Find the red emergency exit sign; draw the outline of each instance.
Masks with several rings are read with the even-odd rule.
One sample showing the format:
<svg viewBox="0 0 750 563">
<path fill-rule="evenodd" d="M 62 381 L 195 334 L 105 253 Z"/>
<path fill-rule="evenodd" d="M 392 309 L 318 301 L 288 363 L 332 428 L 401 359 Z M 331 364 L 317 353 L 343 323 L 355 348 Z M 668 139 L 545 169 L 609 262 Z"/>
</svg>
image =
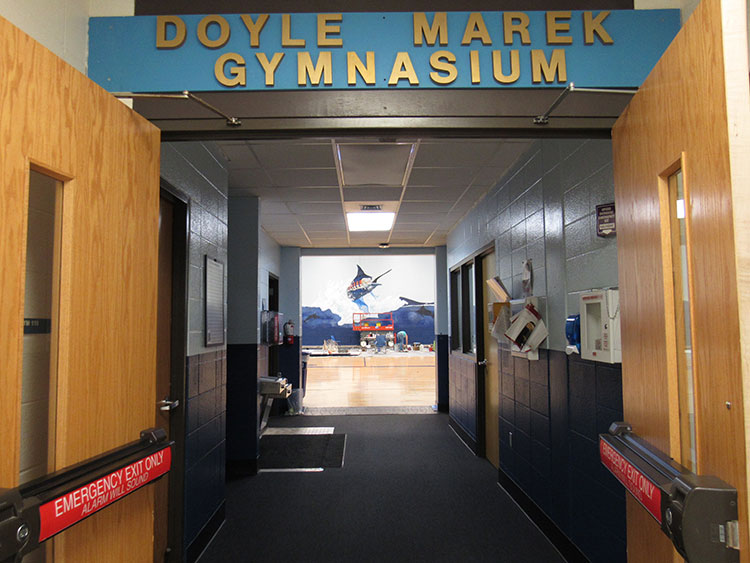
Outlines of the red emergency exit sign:
<svg viewBox="0 0 750 563">
<path fill-rule="evenodd" d="M 150 454 L 119 469 L 90 482 L 57 498 L 51 500 L 40 506 L 39 510 L 40 522 L 40 534 L 38 542 L 42 542 L 114 502 L 160 477 L 171 469 L 171 446 L 158 451 Z"/>
<path fill-rule="evenodd" d="M 602 438 L 600 436 L 600 459 L 607 468 L 650 514 L 661 524 L 662 520 L 661 513 L 661 492 L 658 486 L 654 483 Z"/>
</svg>

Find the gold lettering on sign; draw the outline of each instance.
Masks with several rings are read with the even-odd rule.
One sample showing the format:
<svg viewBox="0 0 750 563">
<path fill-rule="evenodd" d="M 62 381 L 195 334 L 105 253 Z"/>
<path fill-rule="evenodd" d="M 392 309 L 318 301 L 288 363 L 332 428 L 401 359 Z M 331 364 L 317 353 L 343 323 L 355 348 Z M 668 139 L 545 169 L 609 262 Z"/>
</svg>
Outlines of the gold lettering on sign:
<svg viewBox="0 0 750 563">
<path fill-rule="evenodd" d="M 216 79 L 224 86 L 232 87 L 237 85 L 246 86 L 246 75 L 245 60 L 240 54 L 234 53 L 225 53 L 217 59 L 214 70 Z M 229 67 L 229 76 L 225 72 L 225 67 L 228 62 L 235 63 L 236 66 Z"/>
<path fill-rule="evenodd" d="M 532 78 L 532 83 L 540 83 L 544 74 L 544 81 L 548 83 L 555 81 L 555 75 L 557 75 L 557 82 L 562 83 L 567 82 L 566 58 L 564 49 L 554 49 L 548 62 L 543 50 L 531 50 Z"/>
<path fill-rule="evenodd" d="M 471 80 L 472 84 L 477 84 L 481 82 L 481 76 L 479 60 L 479 52 L 473 49 L 470 53 L 470 58 Z"/>
<path fill-rule="evenodd" d="M 329 86 L 332 85 L 332 53 L 324 51 L 319 53 L 317 63 L 313 64 L 310 53 L 308 52 L 300 52 L 297 54 L 298 64 L 298 86 L 307 86 L 307 78 L 309 77 L 311 86 L 319 86 L 322 77 L 325 85 Z"/>
<path fill-rule="evenodd" d="M 201 20 L 198 25 L 197 33 L 199 41 L 205 46 L 212 49 L 220 48 L 226 44 L 230 37 L 230 25 L 224 17 L 217 15 L 208 15 Z M 211 24 L 215 24 L 219 26 L 220 30 L 220 34 L 218 38 L 213 40 L 208 37 L 207 30 Z"/>
<path fill-rule="evenodd" d="M 343 45 L 343 39 L 340 37 L 328 37 L 329 34 L 340 34 L 340 25 L 329 25 L 329 22 L 342 22 L 342 13 L 336 14 L 317 14 L 317 43 L 318 47 L 330 46 L 339 47 Z"/>
<path fill-rule="evenodd" d="M 584 43 L 589 45 L 594 43 L 594 34 L 598 35 L 600 41 L 604 44 L 613 44 L 614 41 L 602 25 L 602 23 L 610 13 L 609 11 L 602 11 L 594 18 L 592 12 L 583 12 L 584 34 Z"/>
<path fill-rule="evenodd" d="M 450 84 L 456 80 L 458 73 L 455 66 L 456 56 L 451 52 L 446 50 L 442 50 L 431 53 L 430 61 L 430 65 L 436 71 L 430 72 L 430 78 L 434 83 L 442 85 Z M 441 74 L 443 72 L 448 74 Z"/>
<path fill-rule="evenodd" d="M 551 11 L 546 13 L 547 44 L 572 44 L 574 39 L 570 36 L 562 36 L 557 34 L 561 32 L 570 32 L 570 24 L 567 22 L 561 22 L 557 20 L 569 20 L 571 16 L 571 11 Z"/>
<path fill-rule="evenodd" d="M 413 15 L 413 25 L 414 45 L 419 46 L 423 45 L 423 39 L 429 45 L 434 46 L 439 36 L 439 42 L 442 47 L 448 44 L 447 25 L 447 16 L 446 12 L 435 12 L 432 24 L 428 24 L 425 12 L 415 12 Z"/>
<path fill-rule="evenodd" d="M 520 60 L 518 50 L 510 50 L 510 74 L 503 74 L 502 51 L 498 50 L 493 50 L 493 75 L 496 81 L 502 84 L 510 84 L 516 82 L 520 76 Z"/>
<path fill-rule="evenodd" d="M 521 43 L 527 45 L 531 44 L 530 34 L 528 29 L 530 21 L 529 17 L 526 13 L 520 12 L 503 12 L 504 45 L 509 45 L 513 44 L 513 34 L 518 33 L 521 38 Z"/>
<path fill-rule="evenodd" d="M 157 49 L 172 49 L 179 48 L 184 42 L 186 38 L 186 27 L 184 21 L 178 16 L 157 16 L 156 45 Z M 175 36 L 171 39 L 167 39 L 167 28 L 174 27 L 175 31 Z"/>
<path fill-rule="evenodd" d="M 397 85 L 399 80 L 403 79 L 407 79 L 411 85 L 419 85 L 419 81 L 411 60 L 407 52 L 398 52 L 395 59 L 391 74 L 388 81 L 388 86 L 393 86 Z"/>
<path fill-rule="evenodd" d="M 363 63 L 356 52 L 347 52 L 347 83 L 352 86 L 356 85 L 357 80 L 356 75 L 359 74 L 367 85 L 374 85 L 376 81 L 375 68 L 375 53 L 369 50 L 366 54 L 366 64 Z"/>
<path fill-rule="evenodd" d="M 265 86 L 275 86 L 275 72 L 284 56 L 284 53 L 280 52 L 275 53 L 270 61 L 268 59 L 266 53 L 259 52 L 255 54 L 257 59 L 264 71 L 265 75 Z"/>
<path fill-rule="evenodd" d="M 481 13 L 475 12 L 470 14 L 466 25 L 464 34 L 461 43 L 463 45 L 470 45 L 471 41 L 475 39 L 480 39 L 483 45 L 492 45 L 492 41 Z"/>
<path fill-rule="evenodd" d="M 256 21 L 253 21 L 252 16 L 243 14 L 241 18 L 250 35 L 250 47 L 259 47 L 259 36 L 269 18 L 269 14 L 263 14 L 259 15 Z"/>
<path fill-rule="evenodd" d="M 282 14 L 282 47 L 305 47 L 306 43 L 304 39 L 293 39 L 291 36 L 291 18 L 290 14 Z"/>
</svg>

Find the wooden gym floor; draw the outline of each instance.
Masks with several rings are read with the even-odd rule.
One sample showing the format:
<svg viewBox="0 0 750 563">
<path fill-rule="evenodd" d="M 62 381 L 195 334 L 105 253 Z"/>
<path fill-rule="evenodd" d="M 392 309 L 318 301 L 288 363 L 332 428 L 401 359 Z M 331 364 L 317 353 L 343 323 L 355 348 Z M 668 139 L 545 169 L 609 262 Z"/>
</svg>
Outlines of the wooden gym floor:
<svg viewBox="0 0 750 563">
<path fill-rule="evenodd" d="M 404 353 L 392 352 L 380 355 L 342 356 L 311 356 L 308 361 L 306 393 L 304 399 L 304 407 L 365 407 L 430 406 L 436 404 L 436 378 L 434 353 Z"/>
</svg>

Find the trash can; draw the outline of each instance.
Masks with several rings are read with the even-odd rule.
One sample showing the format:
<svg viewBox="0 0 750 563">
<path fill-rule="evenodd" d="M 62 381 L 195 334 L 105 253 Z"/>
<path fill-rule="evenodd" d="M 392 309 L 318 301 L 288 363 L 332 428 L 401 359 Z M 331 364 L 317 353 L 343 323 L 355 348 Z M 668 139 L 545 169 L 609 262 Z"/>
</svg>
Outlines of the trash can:
<svg viewBox="0 0 750 563">
<path fill-rule="evenodd" d="M 302 390 L 298 388 L 299 389 L 293 389 L 290 395 L 287 399 L 288 410 L 286 414 L 291 416 L 296 415 L 302 414 L 303 404 L 303 394 Z"/>
</svg>

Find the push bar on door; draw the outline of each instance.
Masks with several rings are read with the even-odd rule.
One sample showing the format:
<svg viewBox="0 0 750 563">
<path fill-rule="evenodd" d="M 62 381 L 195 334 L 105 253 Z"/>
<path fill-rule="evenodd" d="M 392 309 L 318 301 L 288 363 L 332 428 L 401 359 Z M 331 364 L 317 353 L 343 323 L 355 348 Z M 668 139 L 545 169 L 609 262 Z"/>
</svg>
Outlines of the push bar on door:
<svg viewBox="0 0 750 563">
<path fill-rule="evenodd" d="M 633 434 L 630 424 L 623 422 L 615 422 L 610 426 L 608 434 L 599 434 L 600 461 L 613 474 L 660 525 L 663 532 L 670 538 L 678 552 L 690 563 L 739 563 L 739 536 L 737 490 L 717 477 L 693 473 Z"/>
<path fill-rule="evenodd" d="M 153 428 L 140 432 L 140 439 L 119 448 L 32 481 L 14 489 L 0 489 L 0 563 L 19 562 L 24 556 L 46 540 L 167 473 L 171 467 L 173 442 L 168 440 L 164 429 Z"/>
</svg>

